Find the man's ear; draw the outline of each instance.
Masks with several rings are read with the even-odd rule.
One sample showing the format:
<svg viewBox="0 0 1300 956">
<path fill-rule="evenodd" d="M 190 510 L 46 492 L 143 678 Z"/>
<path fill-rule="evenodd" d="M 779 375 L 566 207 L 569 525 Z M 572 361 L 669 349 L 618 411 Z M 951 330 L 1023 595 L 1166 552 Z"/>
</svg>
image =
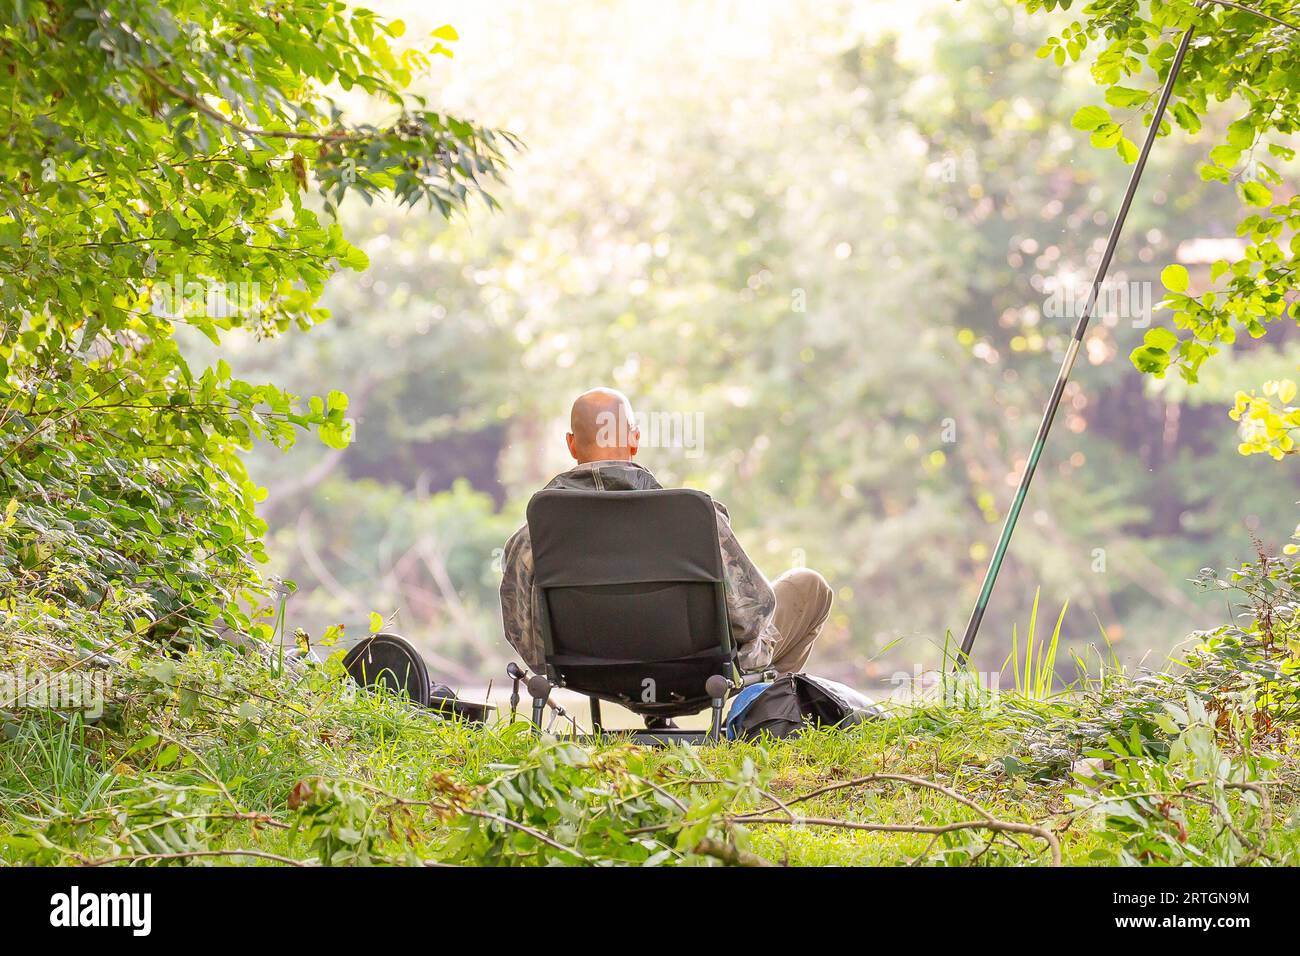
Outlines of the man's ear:
<svg viewBox="0 0 1300 956">
<path fill-rule="evenodd" d="M 634 428 L 629 432 L 628 443 L 629 458 L 634 458 L 639 450 L 640 436 L 639 428 Z"/>
<path fill-rule="evenodd" d="M 566 433 L 566 444 L 570 454 L 576 461 L 579 457 L 576 447 L 575 437 L 572 432 Z"/>
</svg>

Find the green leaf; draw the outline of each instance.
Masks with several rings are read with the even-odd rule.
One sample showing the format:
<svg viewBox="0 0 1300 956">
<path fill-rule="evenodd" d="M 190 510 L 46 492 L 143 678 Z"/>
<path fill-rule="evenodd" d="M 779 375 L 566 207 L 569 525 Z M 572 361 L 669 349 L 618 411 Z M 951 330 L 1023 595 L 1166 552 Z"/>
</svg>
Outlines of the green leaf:
<svg viewBox="0 0 1300 956">
<path fill-rule="evenodd" d="M 1240 187 L 1242 195 L 1246 202 L 1252 205 L 1266 207 L 1272 202 L 1273 197 L 1271 191 L 1261 183 L 1254 181 L 1247 181 L 1242 183 Z"/>
<path fill-rule="evenodd" d="M 318 434 L 321 441 L 328 447 L 341 450 L 349 446 L 352 440 L 352 428 L 350 424 L 339 425 L 332 422 L 327 422 L 319 427 Z"/>
<path fill-rule="evenodd" d="M 1120 86 L 1112 86 L 1106 90 L 1105 97 L 1107 103 L 1118 108 L 1126 108 L 1136 106 L 1147 100 L 1151 95 L 1144 91 Z"/>
<path fill-rule="evenodd" d="M 1169 352 L 1162 350 L 1143 346 L 1133 350 L 1130 355 L 1131 362 L 1141 373 L 1162 375 L 1168 368 L 1170 361 Z"/>
<path fill-rule="evenodd" d="M 1090 144 L 1097 148 L 1109 148 L 1116 145 L 1123 136 L 1122 129 L 1118 124 L 1107 122 L 1096 128 L 1090 136 Z"/>
<path fill-rule="evenodd" d="M 1227 140 L 1229 145 L 1240 150 L 1248 149 L 1253 145 L 1256 133 L 1254 125 L 1247 119 L 1241 119 L 1230 124 L 1227 133 Z"/>
<path fill-rule="evenodd" d="M 1172 264 L 1165 267 L 1161 273 L 1161 281 L 1165 288 L 1172 292 L 1185 292 L 1190 282 L 1190 277 L 1187 269 L 1180 264 Z"/>
<path fill-rule="evenodd" d="M 1172 111 L 1175 121 L 1184 129 L 1192 133 L 1198 132 L 1202 125 L 1199 115 L 1186 103 L 1181 101 L 1173 105 Z"/>
<path fill-rule="evenodd" d="M 1169 330 L 1161 327 L 1156 327 L 1147 331 L 1144 336 L 1144 344 L 1153 349 L 1168 352 L 1175 348 L 1179 342 L 1177 336 Z"/>
<path fill-rule="evenodd" d="M 1213 148 L 1210 153 L 1210 158 L 1213 163 L 1224 168 L 1232 168 L 1236 166 L 1240 159 L 1241 150 L 1236 147 L 1228 145 L 1220 145 Z"/>
<path fill-rule="evenodd" d="M 1071 125 L 1078 130 L 1091 131 L 1108 122 L 1110 118 L 1108 111 L 1095 105 L 1088 105 L 1077 110 L 1071 120 Z"/>
</svg>

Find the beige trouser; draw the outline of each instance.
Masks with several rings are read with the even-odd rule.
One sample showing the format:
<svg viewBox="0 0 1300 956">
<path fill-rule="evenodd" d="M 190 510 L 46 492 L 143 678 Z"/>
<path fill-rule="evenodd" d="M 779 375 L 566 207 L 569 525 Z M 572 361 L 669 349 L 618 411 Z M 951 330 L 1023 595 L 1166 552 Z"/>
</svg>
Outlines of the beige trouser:
<svg viewBox="0 0 1300 956">
<path fill-rule="evenodd" d="M 823 577 L 816 571 L 806 568 L 795 568 L 781 575 L 772 584 L 776 599 L 774 623 L 780 635 L 773 657 L 773 669 L 782 674 L 803 671 L 813 646 L 827 619 L 832 604 L 833 592 Z"/>
</svg>

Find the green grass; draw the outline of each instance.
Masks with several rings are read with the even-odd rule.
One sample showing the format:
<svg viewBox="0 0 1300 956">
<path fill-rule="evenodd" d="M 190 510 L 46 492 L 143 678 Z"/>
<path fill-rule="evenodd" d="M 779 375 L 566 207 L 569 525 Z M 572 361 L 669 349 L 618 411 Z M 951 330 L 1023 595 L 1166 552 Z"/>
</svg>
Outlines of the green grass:
<svg viewBox="0 0 1300 956">
<path fill-rule="evenodd" d="M 1039 589 L 1035 591 L 1028 630 L 1025 635 L 1023 669 L 1019 652 L 1019 638 L 1017 625 L 1013 625 L 1012 646 L 1008 661 L 1013 666 L 1016 691 L 1020 696 L 1034 700 L 1043 701 L 1052 697 L 1056 660 L 1062 626 L 1068 607 L 1068 601 L 1064 603 L 1050 638 L 1044 640 L 1036 637 L 1040 593 Z"/>
<path fill-rule="evenodd" d="M 795 740 L 660 751 L 640 750 L 613 738 L 583 753 L 534 739 L 522 721 L 481 728 L 438 719 L 390 697 L 354 692 L 334 668 L 317 667 L 279 678 L 259 660 L 230 650 L 195 653 L 156 673 L 136 663 L 115 689 L 116 699 L 95 725 L 74 716 L 10 712 L 0 750 L 0 860 L 9 863 L 85 862 L 118 855 L 171 854 L 190 862 L 272 864 L 270 858 L 208 855 L 218 850 L 251 850 L 299 861 L 372 862 L 578 862 L 522 831 L 528 825 L 611 862 L 640 862 L 660 851 L 664 862 L 715 862 L 694 852 L 697 841 L 710 833 L 775 863 L 1044 865 L 1050 859 L 1042 840 L 970 830 L 947 836 L 784 825 L 735 826 L 727 816 L 788 802 L 827 784 L 878 772 L 924 778 L 954 789 L 1000 820 L 1041 825 L 1058 834 L 1065 864 L 1157 861 L 1177 824 L 1186 831 L 1170 852 L 1201 847 L 1213 863 L 1224 829 L 1205 806 L 1188 801 L 1175 822 L 1156 817 L 1127 835 L 1072 805 L 1070 795 L 1090 793 L 1069 775 L 1073 758 L 1130 739 L 1142 713 L 1134 686 L 1119 676 L 1052 696 L 1050 678 L 1059 628 L 1035 650 L 1031 621 L 1018 693 L 981 697 L 974 707 L 932 702 L 846 731 L 814 730 Z M 975 818 L 978 813 L 942 794 L 889 780 L 831 792 L 797 804 L 799 816 L 878 824 L 937 826 Z M 1227 761 L 1276 782 L 1296 781 L 1300 734 L 1291 725 L 1265 740 L 1217 742 Z M 1275 862 L 1300 861 L 1295 787 L 1270 785 L 1274 803 L 1269 826 L 1254 805 L 1235 808 Z M 1153 756 L 1112 755 L 1114 766 L 1165 774 L 1158 730 L 1145 730 Z M 459 814 L 466 807 L 501 813 L 519 825 L 514 829 Z M 623 831 L 647 823 L 664 828 L 658 841 Z"/>
</svg>

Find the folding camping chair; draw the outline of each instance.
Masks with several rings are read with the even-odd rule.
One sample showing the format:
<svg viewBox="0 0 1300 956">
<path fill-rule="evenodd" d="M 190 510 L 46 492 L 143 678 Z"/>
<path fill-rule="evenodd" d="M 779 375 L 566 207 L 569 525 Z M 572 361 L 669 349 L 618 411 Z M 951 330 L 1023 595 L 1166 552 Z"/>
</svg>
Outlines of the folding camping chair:
<svg viewBox="0 0 1300 956">
<path fill-rule="evenodd" d="M 639 715 L 664 719 L 712 709 L 709 732 L 662 729 L 631 732 L 640 743 L 717 741 L 721 735 L 723 702 L 734 690 L 770 675 L 740 676 L 730 632 L 715 509 L 709 495 L 688 489 L 625 491 L 545 490 L 532 497 L 527 509 L 540 626 L 547 670 L 528 679 L 534 727 L 540 731 L 542 712 L 554 687 L 566 687 L 590 697 L 592 732 L 602 734 L 600 701 L 617 703 Z"/>
</svg>

